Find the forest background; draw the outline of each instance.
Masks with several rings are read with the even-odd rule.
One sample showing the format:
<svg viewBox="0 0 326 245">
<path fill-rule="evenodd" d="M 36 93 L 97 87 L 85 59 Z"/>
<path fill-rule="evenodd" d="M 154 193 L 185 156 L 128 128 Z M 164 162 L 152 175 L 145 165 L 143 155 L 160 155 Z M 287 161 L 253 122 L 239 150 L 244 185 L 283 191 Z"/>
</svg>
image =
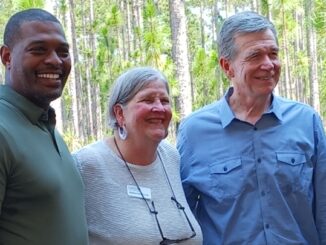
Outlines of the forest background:
<svg viewBox="0 0 326 245">
<path fill-rule="evenodd" d="M 16 11 L 32 7 L 44 8 L 58 17 L 64 26 L 68 40 L 71 45 L 72 67 L 71 75 L 61 98 L 52 103 L 57 113 L 57 127 L 63 134 L 69 148 L 73 150 L 103 137 L 111 132 L 107 125 L 106 115 L 108 94 L 113 81 L 124 71 L 130 67 L 148 65 L 158 68 L 167 76 L 170 84 L 173 110 L 173 118 L 170 128 L 169 140 L 175 142 L 177 126 L 183 118 L 193 111 L 220 98 L 229 86 L 229 82 L 218 67 L 217 36 L 223 20 L 238 11 L 251 10 L 258 12 L 267 17 L 274 23 L 278 32 L 282 73 L 279 84 L 275 90 L 276 94 L 309 104 L 315 108 L 325 120 L 326 116 L 326 71 L 326 25 L 326 0 L 172 0 L 0 0 L 0 30 L 1 44 L 4 26 L 10 16 Z M 0 83 L 4 82 L 4 69 L 0 68 Z"/>
</svg>

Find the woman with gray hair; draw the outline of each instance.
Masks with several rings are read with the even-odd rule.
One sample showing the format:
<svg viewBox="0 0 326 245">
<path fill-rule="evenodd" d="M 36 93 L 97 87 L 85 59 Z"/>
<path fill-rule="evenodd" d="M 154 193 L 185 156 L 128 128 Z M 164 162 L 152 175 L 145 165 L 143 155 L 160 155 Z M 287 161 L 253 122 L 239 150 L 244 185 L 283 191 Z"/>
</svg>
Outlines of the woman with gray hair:
<svg viewBox="0 0 326 245">
<path fill-rule="evenodd" d="M 83 148 L 74 154 L 77 164 L 85 184 L 86 212 L 89 229 L 90 244 L 138 245 L 173 244 L 177 243 L 193 245 L 202 244 L 202 237 L 200 228 L 189 208 L 183 191 L 179 174 L 179 155 L 175 147 L 162 140 L 168 135 L 168 128 L 172 115 L 169 94 L 169 88 L 167 80 L 163 74 L 157 70 L 149 67 L 139 67 L 128 70 L 117 79 L 111 91 L 108 104 L 109 124 L 113 130 L 113 135 Z"/>
</svg>

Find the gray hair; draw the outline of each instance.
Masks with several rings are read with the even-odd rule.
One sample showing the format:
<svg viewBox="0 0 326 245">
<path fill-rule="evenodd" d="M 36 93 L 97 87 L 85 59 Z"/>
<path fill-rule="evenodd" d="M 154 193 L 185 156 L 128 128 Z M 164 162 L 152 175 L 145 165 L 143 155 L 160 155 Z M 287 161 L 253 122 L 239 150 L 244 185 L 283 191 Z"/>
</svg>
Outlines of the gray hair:
<svg viewBox="0 0 326 245">
<path fill-rule="evenodd" d="M 159 71 L 151 67 L 137 67 L 128 70 L 121 75 L 116 79 L 112 88 L 111 87 L 111 92 L 109 96 L 108 109 L 108 122 L 110 127 L 117 130 L 118 124 L 115 115 L 114 110 L 114 106 L 117 104 L 125 105 L 140 91 L 146 86 L 152 82 L 159 81 L 163 82 L 166 86 L 167 91 L 169 95 L 169 87 L 168 82 L 165 76 Z"/>
<path fill-rule="evenodd" d="M 263 16 L 262 16 L 255 12 L 249 11 L 243 11 L 245 12 L 240 12 L 226 19 L 223 24 L 220 31 L 218 40 L 219 54 L 219 58 L 223 57 L 231 61 L 236 55 L 235 37 L 240 34 L 259 32 L 267 30 L 271 30 L 273 32 L 276 42 L 278 42 L 277 37 L 277 33 L 273 24 L 273 23 Z"/>
</svg>

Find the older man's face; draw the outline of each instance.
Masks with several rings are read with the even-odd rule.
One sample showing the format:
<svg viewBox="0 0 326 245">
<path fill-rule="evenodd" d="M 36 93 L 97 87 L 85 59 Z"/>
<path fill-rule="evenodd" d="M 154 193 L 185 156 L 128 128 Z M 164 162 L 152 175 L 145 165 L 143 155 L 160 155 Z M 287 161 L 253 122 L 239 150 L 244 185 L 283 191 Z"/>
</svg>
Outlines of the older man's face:
<svg viewBox="0 0 326 245">
<path fill-rule="evenodd" d="M 223 68 L 232 82 L 236 93 L 239 93 L 243 96 L 257 97 L 264 96 L 271 94 L 273 90 L 276 86 L 279 80 L 281 67 L 278 55 L 279 48 L 271 30 L 267 30 L 261 32 L 238 35 L 235 39 L 235 44 L 237 51 L 235 56 L 232 61 L 227 61 L 227 66 Z"/>
</svg>

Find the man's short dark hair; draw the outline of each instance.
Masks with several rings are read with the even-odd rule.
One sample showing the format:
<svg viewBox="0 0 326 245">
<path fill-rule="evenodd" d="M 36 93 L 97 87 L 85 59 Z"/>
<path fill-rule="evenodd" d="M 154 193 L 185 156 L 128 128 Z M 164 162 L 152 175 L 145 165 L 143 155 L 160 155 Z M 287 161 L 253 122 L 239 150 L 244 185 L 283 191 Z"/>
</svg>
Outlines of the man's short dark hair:
<svg viewBox="0 0 326 245">
<path fill-rule="evenodd" d="M 55 22 L 61 25 L 60 21 L 53 15 L 50 13 L 42 9 L 34 8 L 30 8 L 32 9 L 29 9 L 18 12 L 11 16 L 6 25 L 3 38 L 4 44 L 5 45 L 10 48 L 15 44 L 15 42 L 20 35 L 20 29 L 21 25 L 25 22 L 38 21 L 46 21 Z"/>
</svg>

